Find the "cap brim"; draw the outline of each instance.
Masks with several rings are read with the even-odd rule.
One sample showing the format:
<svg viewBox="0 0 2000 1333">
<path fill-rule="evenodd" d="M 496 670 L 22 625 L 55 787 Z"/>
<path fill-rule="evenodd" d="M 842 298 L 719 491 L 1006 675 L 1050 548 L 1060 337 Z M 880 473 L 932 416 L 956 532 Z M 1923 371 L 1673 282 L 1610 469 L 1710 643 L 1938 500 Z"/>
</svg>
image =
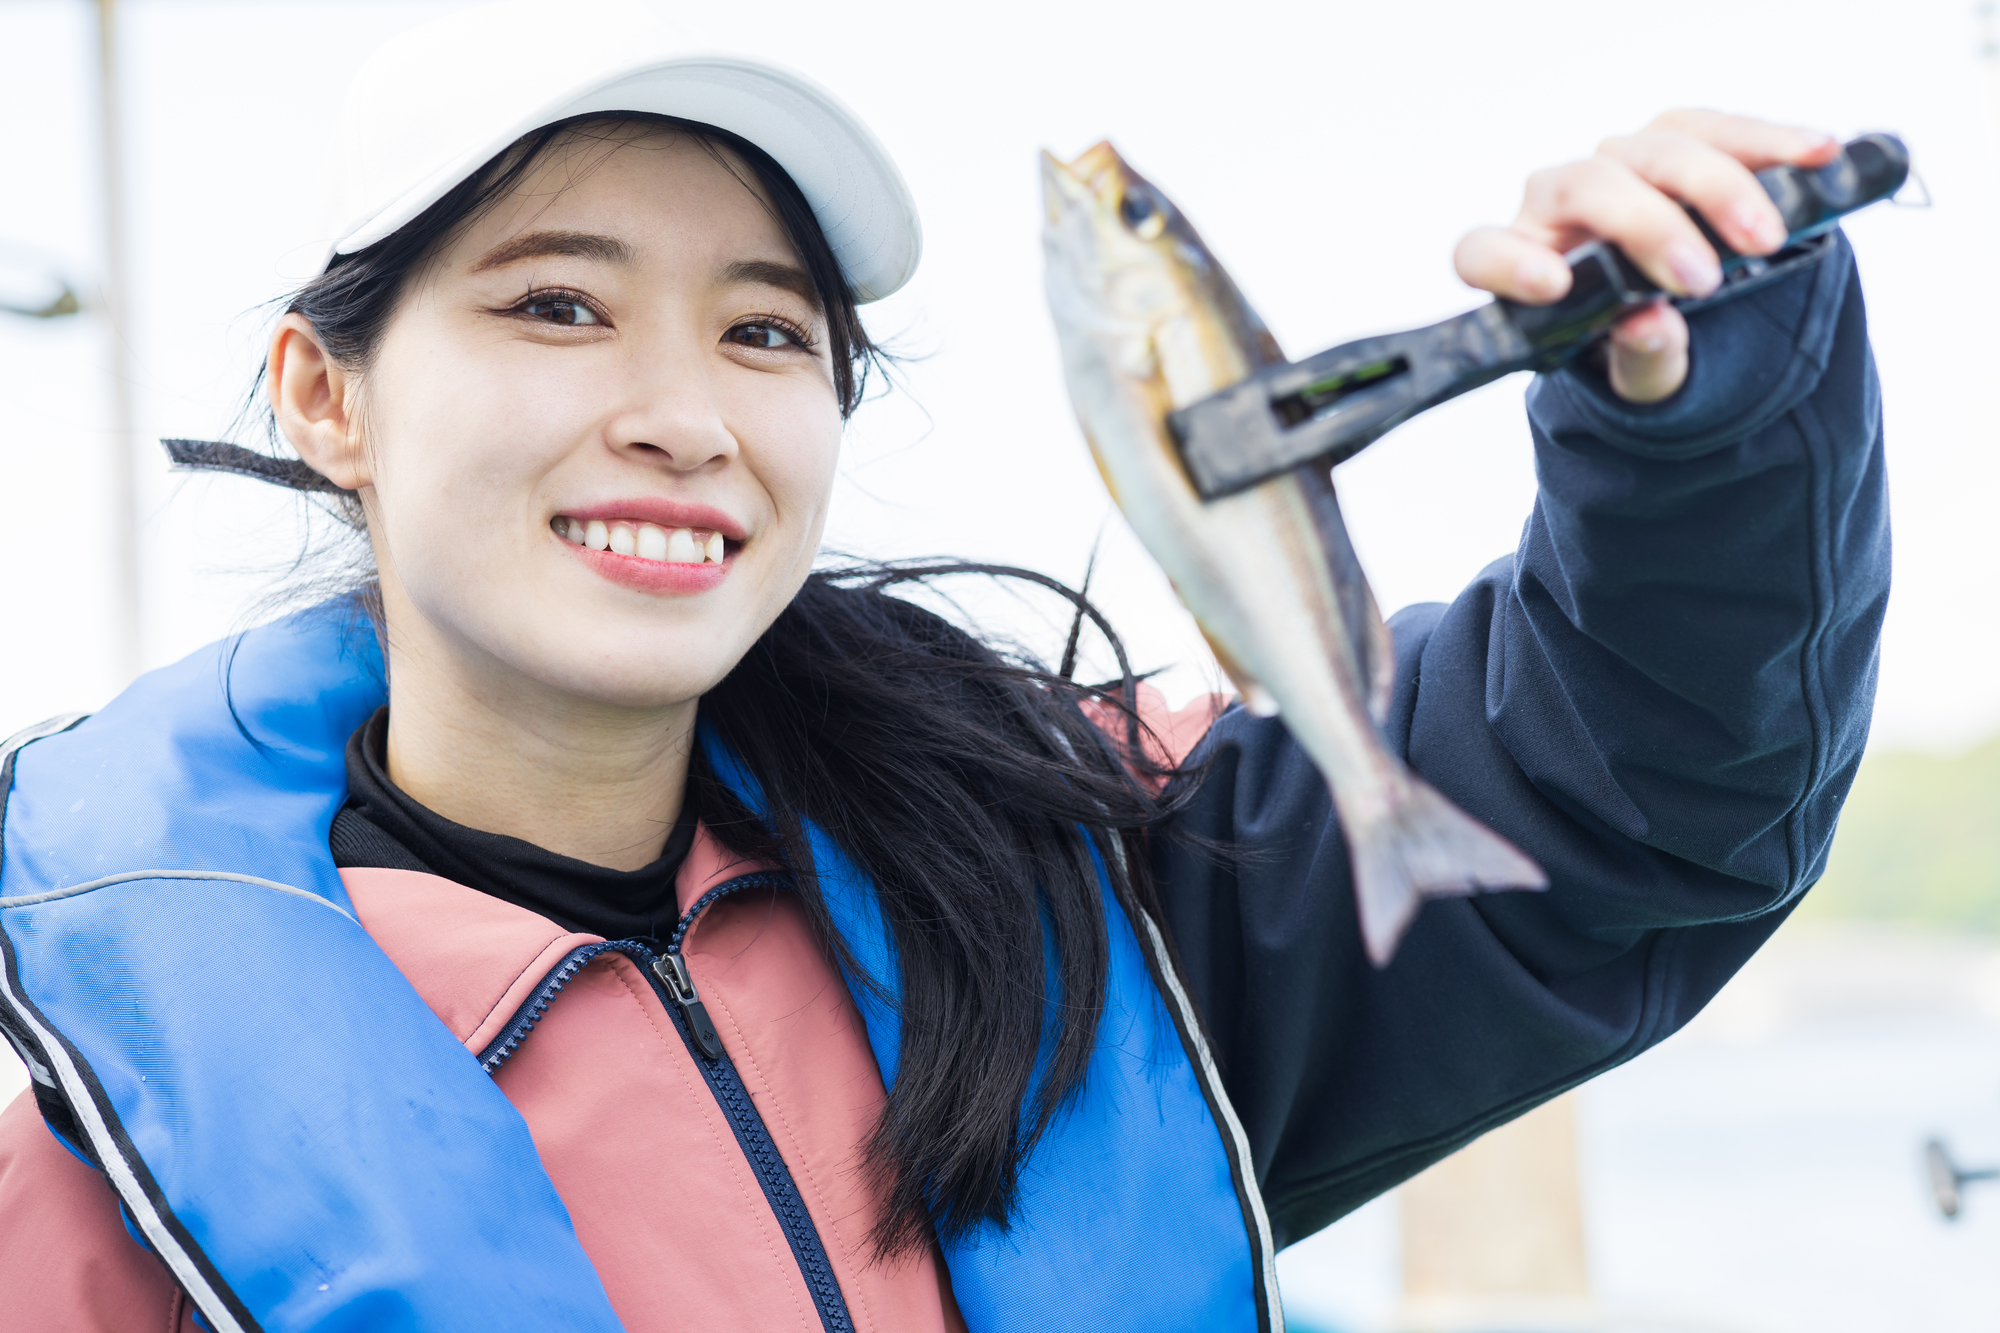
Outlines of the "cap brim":
<svg viewBox="0 0 2000 1333">
<path fill-rule="evenodd" d="M 381 211 L 355 225 L 329 246 L 325 258 L 360 250 L 394 233 L 522 136 L 551 123 L 586 114 L 632 112 L 664 115 L 717 126 L 759 146 L 790 174 L 814 212 L 857 301 L 865 303 L 888 296 L 909 281 L 921 255 L 921 230 L 914 202 L 893 162 L 861 121 L 829 93 L 802 76 L 775 66 L 729 55 L 698 55 L 653 60 L 599 79 L 581 91 L 571 91 L 453 158 Z"/>
</svg>

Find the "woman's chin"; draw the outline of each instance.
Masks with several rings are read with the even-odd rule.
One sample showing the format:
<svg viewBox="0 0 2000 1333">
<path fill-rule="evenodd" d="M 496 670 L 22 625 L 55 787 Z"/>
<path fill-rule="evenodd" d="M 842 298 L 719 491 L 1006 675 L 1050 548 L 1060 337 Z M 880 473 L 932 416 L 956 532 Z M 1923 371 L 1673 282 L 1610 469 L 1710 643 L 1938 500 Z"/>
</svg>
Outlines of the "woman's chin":
<svg viewBox="0 0 2000 1333">
<path fill-rule="evenodd" d="M 520 561 L 495 560 L 451 571 L 457 576 L 407 590 L 391 578 L 383 582 L 391 645 L 405 645 L 394 671 L 414 683 L 409 673 L 425 660 L 460 659 L 446 674 L 480 682 L 474 689 L 508 710 L 541 708 L 657 712 L 695 701 L 725 676 L 789 603 L 805 570 L 773 576 L 759 552 L 732 549 L 722 561 L 669 562 L 558 541 Z"/>
<path fill-rule="evenodd" d="M 704 597 L 642 596 L 592 580 L 596 587 L 580 589 L 563 581 L 533 589 L 518 587 L 472 614 L 462 605 L 414 634 L 398 634 L 395 609 L 390 612 L 390 642 L 408 644 L 406 668 L 439 655 L 464 659 L 446 674 L 480 680 L 475 688 L 505 710 L 550 708 L 559 714 L 571 709 L 655 712 L 695 701 L 720 681 L 766 629 L 770 617 L 732 595 L 727 581 Z M 430 640 L 428 649 L 416 650 L 418 638 Z"/>
<path fill-rule="evenodd" d="M 661 653 L 642 646 L 616 648 L 608 654 L 564 654 L 522 666 L 546 690 L 566 698 L 570 706 L 638 714 L 664 713 L 697 701 L 726 675 L 732 663 L 716 653 Z"/>
</svg>

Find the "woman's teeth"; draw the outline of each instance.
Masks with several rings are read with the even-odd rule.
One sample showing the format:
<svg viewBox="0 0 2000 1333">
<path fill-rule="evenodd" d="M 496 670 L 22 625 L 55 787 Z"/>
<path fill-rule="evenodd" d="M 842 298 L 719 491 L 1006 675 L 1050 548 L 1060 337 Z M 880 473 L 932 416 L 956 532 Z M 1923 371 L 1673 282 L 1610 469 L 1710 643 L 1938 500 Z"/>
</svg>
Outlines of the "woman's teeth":
<svg viewBox="0 0 2000 1333">
<path fill-rule="evenodd" d="M 553 530 L 568 541 L 595 550 L 612 552 L 654 562 L 682 564 L 723 563 L 726 555 L 725 541 L 721 533 L 682 528 L 666 529 L 652 524 L 597 520 L 585 521 L 558 515 L 551 523 Z"/>
</svg>

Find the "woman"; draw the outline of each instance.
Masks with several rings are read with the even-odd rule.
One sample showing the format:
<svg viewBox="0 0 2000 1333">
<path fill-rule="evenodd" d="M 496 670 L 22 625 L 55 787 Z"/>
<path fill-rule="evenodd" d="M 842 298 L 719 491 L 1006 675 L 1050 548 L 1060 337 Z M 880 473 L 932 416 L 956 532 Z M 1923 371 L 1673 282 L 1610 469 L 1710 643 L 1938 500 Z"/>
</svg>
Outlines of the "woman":
<svg viewBox="0 0 2000 1333">
<path fill-rule="evenodd" d="M 1865 731 L 1887 567 L 1877 401 L 1850 255 L 1836 235 L 1687 318 L 1664 306 L 1626 321 L 1603 364 L 1546 379 L 1530 398 L 1543 489 L 1517 555 L 1486 570 L 1456 602 L 1402 613 L 1390 740 L 1430 782 L 1540 859 L 1551 890 L 1432 905 L 1386 971 L 1364 964 L 1327 789 L 1279 724 L 1240 711 L 1163 718 L 1131 745 L 1120 691 L 1082 691 L 889 594 L 896 574 L 812 573 L 841 436 L 872 352 L 855 303 L 894 290 L 916 262 L 916 225 L 893 169 L 847 112 L 796 79 L 746 62 L 655 57 L 628 15 L 503 7 L 453 16 L 392 45 L 364 72 L 335 152 L 330 260 L 279 321 L 266 372 L 275 421 L 296 463 L 210 446 L 181 456 L 331 493 L 365 528 L 376 570 L 363 593 L 269 625 L 143 679 L 96 716 L 17 737 L 0 778 L 0 1017 L 36 1083 L 0 1120 L 0 1276 L 12 1327 L 1054 1329 L 1276 1328 L 1273 1254 L 1500 1122 L 1666 1037 L 1708 1000 L 1816 876 Z M 1783 239 L 1750 168 L 1827 160 L 1825 137 L 1712 114 L 1682 114 L 1534 178 L 1514 226 L 1469 235 L 1457 261 L 1475 287 L 1535 302 L 1561 294 L 1563 247 L 1602 235 L 1679 294 L 1714 294 L 1720 272 L 1683 199 L 1739 250 L 1769 254 Z"/>
</svg>

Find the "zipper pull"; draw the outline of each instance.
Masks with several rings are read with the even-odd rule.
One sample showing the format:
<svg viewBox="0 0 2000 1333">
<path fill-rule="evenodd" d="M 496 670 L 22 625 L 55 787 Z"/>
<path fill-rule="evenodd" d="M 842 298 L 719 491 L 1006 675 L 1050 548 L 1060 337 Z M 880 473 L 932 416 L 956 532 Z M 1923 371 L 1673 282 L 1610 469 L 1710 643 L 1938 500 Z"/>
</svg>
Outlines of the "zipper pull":
<svg viewBox="0 0 2000 1333">
<path fill-rule="evenodd" d="M 719 1036 L 699 998 L 682 955 L 677 951 L 658 956 L 653 963 L 654 972 L 683 1011 L 699 1048 L 704 1056 L 711 1061 L 722 1059 L 724 1052 Z"/>
</svg>

